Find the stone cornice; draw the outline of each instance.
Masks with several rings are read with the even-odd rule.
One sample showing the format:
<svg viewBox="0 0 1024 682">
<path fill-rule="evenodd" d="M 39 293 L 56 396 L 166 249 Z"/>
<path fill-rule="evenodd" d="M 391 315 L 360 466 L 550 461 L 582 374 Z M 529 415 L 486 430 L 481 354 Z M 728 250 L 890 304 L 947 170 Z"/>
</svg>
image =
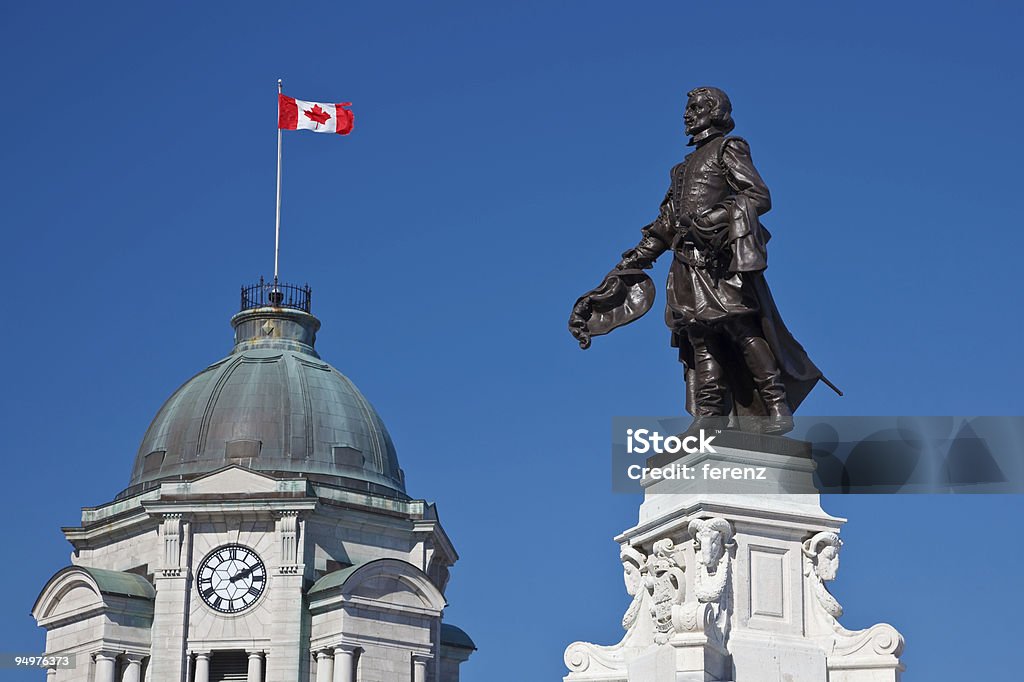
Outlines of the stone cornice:
<svg viewBox="0 0 1024 682">
<path fill-rule="evenodd" d="M 824 530 L 838 530 L 846 520 L 825 514 L 807 514 L 796 511 L 771 511 L 766 516 L 766 511 L 757 511 L 756 501 L 750 505 L 751 514 L 744 514 L 741 507 L 733 504 L 716 504 L 712 502 L 696 501 L 692 504 L 674 509 L 663 517 L 630 528 L 614 538 L 617 543 L 639 544 L 669 534 L 684 530 L 695 514 L 704 515 L 728 514 L 732 521 L 764 527 L 776 527 L 790 531 L 806 532 Z"/>
<path fill-rule="evenodd" d="M 414 533 L 430 533 L 436 544 L 434 549 L 440 551 L 448 560 L 447 565 L 454 565 L 459 557 L 449 537 L 438 519 L 431 519 L 429 520 L 419 520 L 414 522 L 413 529 Z"/>
<path fill-rule="evenodd" d="M 192 498 L 170 499 L 163 499 L 142 503 L 147 514 L 158 515 L 173 513 L 186 514 L 192 517 L 201 517 L 205 515 L 241 514 L 242 513 L 271 516 L 284 511 L 309 511 L 314 509 L 319 501 L 315 498 L 267 497 L 266 496 L 233 499 L 196 499 Z"/>
</svg>

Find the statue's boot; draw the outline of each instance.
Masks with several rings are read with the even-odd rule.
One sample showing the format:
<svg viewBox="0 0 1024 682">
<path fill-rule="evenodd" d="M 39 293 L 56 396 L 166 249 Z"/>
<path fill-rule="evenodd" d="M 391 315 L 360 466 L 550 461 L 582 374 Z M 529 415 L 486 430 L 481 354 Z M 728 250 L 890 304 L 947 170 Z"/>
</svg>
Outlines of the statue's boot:
<svg viewBox="0 0 1024 682">
<path fill-rule="evenodd" d="M 750 319 L 745 319 L 733 328 L 738 332 L 734 338 L 739 348 L 766 410 L 767 420 L 762 429 L 765 433 L 781 435 L 790 431 L 794 428 L 792 412 L 787 400 L 786 391 L 778 363 L 767 342 Z"/>
<path fill-rule="evenodd" d="M 688 337 L 694 352 L 694 365 L 695 383 L 693 412 L 695 419 L 686 433 L 693 436 L 701 429 L 723 429 L 728 421 L 727 412 L 726 387 L 724 369 L 715 354 L 715 346 L 720 340 L 716 334 L 706 327 L 695 327 L 688 330 Z"/>
</svg>

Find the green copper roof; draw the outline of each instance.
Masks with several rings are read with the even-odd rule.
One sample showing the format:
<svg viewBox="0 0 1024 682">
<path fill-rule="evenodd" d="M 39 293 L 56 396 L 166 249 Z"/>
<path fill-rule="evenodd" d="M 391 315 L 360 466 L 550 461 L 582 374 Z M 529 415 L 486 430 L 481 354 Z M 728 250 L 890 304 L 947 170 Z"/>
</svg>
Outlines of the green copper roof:
<svg viewBox="0 0 1024 682">
<path fill-rule="evenodd" d="M 331 589 L 341 585 L 363 564 L 358 564 L 333 571 L 323 576 L 314 583 L 308 591 L 308 594 L 313 594 Z"/>
<path fill-rule="evenodd" d="M 235 347 L 230 355 L 207 368 L 181 386 L 161 407 L 142 440 L 133 468 L 130 486 L 122 495 L 133 494 L 148 484 L 167 478 L 191 478 L 234 463 L 260 471 L 310 475 L 350 488 L 405 497 L 404 482 L 392 441 L 378 413 L 348 378 L 319 358 L 313 346 L 320 323 L 312 314 L 297 310 L 266 307 L 242 311 L 231 320 L 235 330 Z"/>
<path fill-rule="evenodd" d="M 137 574 L 82 566 L 74 566 L 89 574 L 94 579 L 102 593 L 108 594 L 151 599 L 155 599 L 155 589 L 145 577 Z"/>
<path fill-rule="evenodd" d="M 440 636 L 442 645 L 453 647 L 473 650 L 477 649 L 474 642 L 465 631 L 458 627 L 450 624 L 442 623 Z"/>
</svg>

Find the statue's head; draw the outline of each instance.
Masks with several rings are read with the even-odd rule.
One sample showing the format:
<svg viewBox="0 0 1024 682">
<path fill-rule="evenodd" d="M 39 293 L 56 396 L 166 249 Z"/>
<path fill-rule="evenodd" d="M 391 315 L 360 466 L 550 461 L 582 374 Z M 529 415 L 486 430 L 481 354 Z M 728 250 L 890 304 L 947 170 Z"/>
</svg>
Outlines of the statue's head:
<svg viewBox="0 0 1024 682">
<path fill-rule="evenodd" d="M 712 128 L 724 133 L 728 133 L 736 126 L 731 116 L 732 108 L 731 102 L 725 92 L 717 88 L 711 87 L 699 87 L 689 92 L 687 105 L 684 114 L 684 121 L 686 128 L 686 133 L 692 137 Z"/>
</svg>

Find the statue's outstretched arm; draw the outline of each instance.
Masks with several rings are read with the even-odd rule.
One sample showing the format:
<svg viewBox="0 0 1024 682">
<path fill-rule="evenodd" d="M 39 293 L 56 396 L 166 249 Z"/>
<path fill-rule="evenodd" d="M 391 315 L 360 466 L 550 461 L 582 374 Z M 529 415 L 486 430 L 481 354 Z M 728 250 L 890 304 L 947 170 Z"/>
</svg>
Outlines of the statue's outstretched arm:
<svg viewBox="0 0 1024 682">
<path fill-rule="evenodd" d="M 637 245 L 622 254 L 622 259 L 616 268 L 621 270 L 626 269 L 645 269 L 650 268 L 658 257 L 670 248 L 674 235 L 674 228 L 672 222 L 672 208 L 671 191 L 663 200 L 658 218 L 641 229 L 642 235 L 641 239 Z"/>
</svg>

